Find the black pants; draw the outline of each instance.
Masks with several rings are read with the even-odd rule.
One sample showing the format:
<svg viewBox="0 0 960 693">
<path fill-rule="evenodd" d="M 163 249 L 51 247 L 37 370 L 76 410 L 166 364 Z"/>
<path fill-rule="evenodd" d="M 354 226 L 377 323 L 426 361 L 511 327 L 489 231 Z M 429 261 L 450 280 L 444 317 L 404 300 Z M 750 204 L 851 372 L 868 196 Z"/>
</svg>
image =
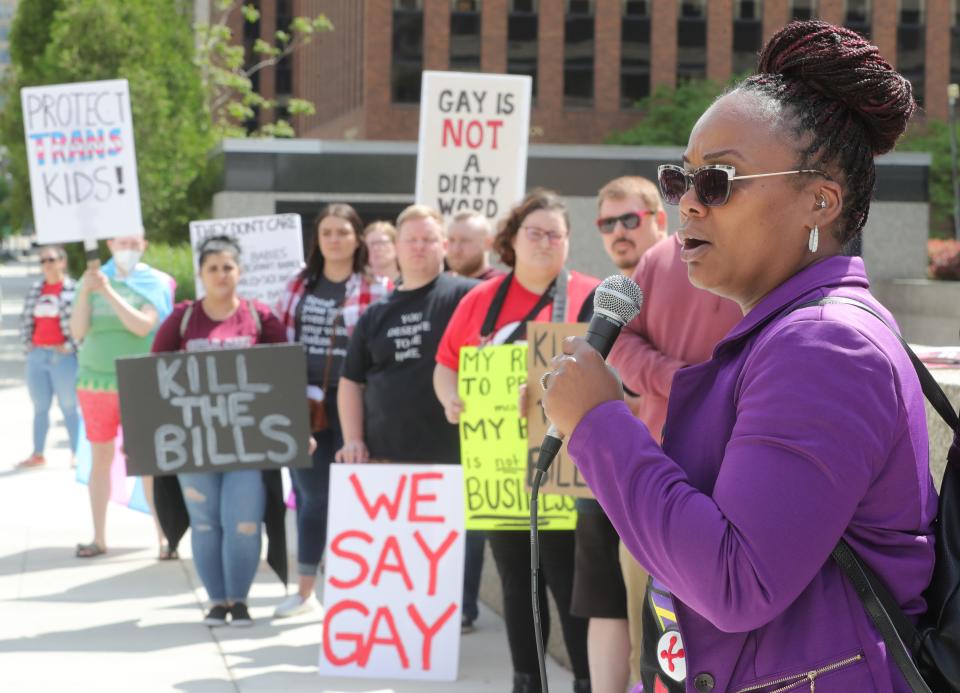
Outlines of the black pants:
<svg viewBox="0 0 960 693">
<path fill-rule="evenodd" d="M 530 585 L 530 538 L 528 532 L 497 530 L 486 532 L 501 580 L 504 604 L 504 616 L 514 671 L 518 673 L 538 675 L 539 671 L 533 621 Z M 548 586 L 558 606 L 563 636 L 572 665 L 575 680 L 589 679 L 589 668 L 587 654 L 587 619 L 573 616 L 570 611 L 573 583 L 575 544 L 573 530 L 540 532 L 541 564 L 539 588 L 540 592 L 541 618 L 545 645 L 550 631 L 549 612 L 546 599 L 546 589 Z"/>
</svg>

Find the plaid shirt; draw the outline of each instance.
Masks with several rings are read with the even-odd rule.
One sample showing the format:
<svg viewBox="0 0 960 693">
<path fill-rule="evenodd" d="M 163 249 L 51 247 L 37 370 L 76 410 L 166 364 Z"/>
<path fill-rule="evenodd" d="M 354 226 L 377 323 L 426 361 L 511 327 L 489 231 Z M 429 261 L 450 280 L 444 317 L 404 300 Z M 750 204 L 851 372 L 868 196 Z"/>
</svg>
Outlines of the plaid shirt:
<svg viewBox="0 0 960 693">
<path fill-rule="evenodd" d="M 34 310 L 43 288 L 45 280 L 40 278 L 31 288 L 26 296 L 21 319 L 21 339 L 25 353 L 32 348 L 35 325 Z M 69 277 L 65 277 L 60 295 L 60 304 L 61 308 L 59 317 L 60 329 L 66 340 L 64 346 L 68 351 L 75 352 L 77 346 L 71 335 L 70 322 L 76 285 L 75 281 Z"/>
<path fill-rule="evenodd" d="M 345 289 L 345 296 L 342 312 L 343 322 L 350 336 L 357 322 L 367 306 L 387 296 L 392 288 L 390 281 L 384 277 L 370 278 L 361 273 L 355 273 L 348 279 Z M 275 311 L 286 329 L 288 342 L 296 342 L 296 321 L 299 305 L 306 292 L 306 280 L 299 274 L 289 282 L 275 307 Z"/>
</svg>

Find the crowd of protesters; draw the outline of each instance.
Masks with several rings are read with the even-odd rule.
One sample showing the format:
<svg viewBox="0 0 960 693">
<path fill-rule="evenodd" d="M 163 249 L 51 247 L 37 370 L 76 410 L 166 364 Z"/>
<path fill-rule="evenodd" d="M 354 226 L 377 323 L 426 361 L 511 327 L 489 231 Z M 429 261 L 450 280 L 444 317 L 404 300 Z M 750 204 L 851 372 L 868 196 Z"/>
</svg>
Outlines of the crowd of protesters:
<svg viewBox="0 0 960 693">
<path fill-rule="evenodd" d="M 114 359 L 129 355 L 296 342 L 306 351 L 312 466 L 290 470 L 296 503 L 296 589 L 274 609 L 275 619 L 319 609 L 315 588 L 324 553 L 331 463 L 460 463 L 458 421 L 464 405 L 457 395 L 457 369 L 462 346 L 522 342 L 527 321 L 588 322 L 598 280 L 568 268 L 571 226 L 564 200 L 549 190 L 533 190 L 494 228 L 486 217 L 467 210 L 448 221 L 424 204 L 407 207 L 396 220 L 365 224 L 349 204 L 327 204 L 314 219 L 305 267 L 290 279 L 277 305 L 270 307 L 237 294 L 242 267 L 239 241 L 225 236 L 209 237 L 196 249 L 202 298 L 172 305 L 173 281 L 140 261 L 146 242 L 138 237 L 111 240 L 112 260 L 101 269 L 90 268 L 76 284 L 67 275 L 64 249 L 44 246 L 39 254 L 44 276 L 31 290 L 23 314 L 23 340 L 28 352 L 28 380 L 35 409 L 34 452 L 19 467 L 42 467 L 48 412 L 56 392 L 75 450 L 79 427 L 78 400 L 93 453 L 90 492 L 94 540 L 78 545 L 75 555 L 85 559 L 106 553 L 106 507 L 120 418 Z M 597 235 L 616 269 L 647 287 L 652 280 L 670 290 L 650 292 L 643 319 L 632 325 L 627 338 L 643 348 L 618 350 L 629 396 L 638 415 L 653 428 L 661 424 L 672 369 L 702 359 L 735 318 L 736 305 L 690 287 L 674 241 L 667 238 L 666 218 L 656 186 L 642 177 L 623 177 L 606 184 L 598 193 Z M 179 541 L 190 528 L 192 555 L 209 600 L 204 625 L 251 625 L 247 599 L 260 558 L 265 527 L 268 564 L 286 582 L 285 508 L 279 471 L 187 473 L 144 481 L 157 518 L 161 559 L 176 558 Z M 628 665 L 639 644 L 639 623 L 630 631 L 627 606 L 640 608 L 646 576 L 621 548 L 615 531 L 595 501 L 579 500 L 576 530 L 544 532 L 542 588 L 554 594 L 577 691 L 622 692 L 639 674 Z M 488 540 L 501 582 L 515 693 L 533 693 L 540 689 L 529 590 L 529 539 L 522 531 L 467 531 L 461 628 L 465 634 L 474 630 L 485 544 Z M 390 334 L 416 317 L 418 340 L 401 354 Z M 690 324 L 679 341 L 657 316 L 677 315 Z"/>
</svg>

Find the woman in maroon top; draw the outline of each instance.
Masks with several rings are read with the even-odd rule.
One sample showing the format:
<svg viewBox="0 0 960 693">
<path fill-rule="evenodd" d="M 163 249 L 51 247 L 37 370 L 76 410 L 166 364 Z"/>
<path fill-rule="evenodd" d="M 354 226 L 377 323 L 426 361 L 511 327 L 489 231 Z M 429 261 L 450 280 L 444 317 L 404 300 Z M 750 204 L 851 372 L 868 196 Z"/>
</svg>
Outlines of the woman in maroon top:
<svg viewBox="0 0 960 693">
<path fill-rule="evenodd" d="M 45 465 L 44 451 L 49 424 L 49 411 L 55 393 L 68 431 L 72 459 L 77 447 L 79 420 L 76 391 L 77 358 L 75 344 L 71 336 L 69 326 L 75 283 L 66 273 L 66 253 L 61 246 L 47 246 L 40 249 L 40 261 L 43 277 L 32 286 L 25 300 L 21 326 L 21 338 L 27 355 L 26 374 L 28 390 L 34 405 L 33 453 L 16 466 L 22 469 Z"/>
<path fill-rule="evenodd" d="M 203 622 L 209 626 L 223 626 L 229 618 L 231 626 L 248 626 L 253 624 L 245 603 L 261 557 L 261 526 L 271 493 L 276 496 L 280 487 L 279 471 L 237 470 L 224 472 L 184 473 L 177 475 L 189 516 L 194 562 L 212 605 Z M 285 329 L 268 307 L 258 302 L 241 299 L 236 291 L 240 275 L 240 248 L 235 240 L 223 235 L 205 239 L 198 250 L 200 273 L 205 295 L 200 301 L 180 303 L 158 329 L 152 352 L 197 351 L 227 348 L 245 348 L 257 344 L 286 342 Z M 163 521 L 162 502 L 157 499 L 158 513 Z M 159 477 L 155 490 L 165 492 Z M 174 538 L 165 526 L 171 545 L 175 544 Z"/>
</svg>

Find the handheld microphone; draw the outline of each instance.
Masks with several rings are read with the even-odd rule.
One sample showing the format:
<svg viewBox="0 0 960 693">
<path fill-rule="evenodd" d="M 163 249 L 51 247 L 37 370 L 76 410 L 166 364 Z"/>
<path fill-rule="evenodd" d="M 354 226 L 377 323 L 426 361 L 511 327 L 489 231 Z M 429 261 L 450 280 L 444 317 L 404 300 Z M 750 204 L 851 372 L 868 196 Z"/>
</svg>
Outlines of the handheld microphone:
<svg viewBox="0 0 960 693">
<path fill-rule="evenodd" d="M 639 286 L 631 279 L 619 274 L 608 277 L 597 288 L 594 297 L 594 314 L 588 327 L 586 341 L 606 359 L 622 328 L 638 315 L 642 304 L 643 296 Z M 546 473 L 559 451 L 562 444 L 562 436 L 551 423 L 540 447 L 536 470 Z"/>
</svg>

